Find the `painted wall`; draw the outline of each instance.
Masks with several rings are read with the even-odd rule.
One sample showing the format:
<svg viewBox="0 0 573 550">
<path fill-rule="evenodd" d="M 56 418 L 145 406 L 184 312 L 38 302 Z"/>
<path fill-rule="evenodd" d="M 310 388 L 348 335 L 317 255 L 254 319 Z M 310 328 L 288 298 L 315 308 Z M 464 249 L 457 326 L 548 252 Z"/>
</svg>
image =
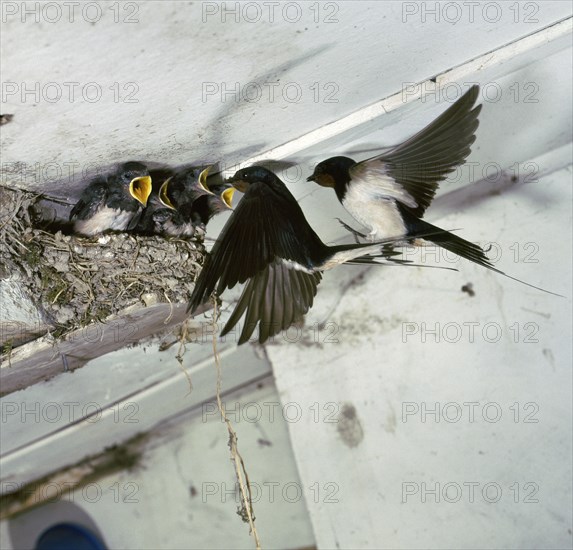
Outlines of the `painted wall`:
<svg viewBox="0 0 573 550">
<path fill-rule="evenodd" d="M 264 4 L 225 2 L 149 2 L 97 2 L 89 9 L 59 10 L 33 3 L 7 2 L 2 3 L 3 111 L 15 116 L 2 130 L 2 181 L 17 179 L 27 188 L 49 187 L 62 176 L 65 193 L 75 187 L 66 178 L 71 171 L 76 176 L 116 162 L 138 159 L 176 164 L 218 162 L 227 167 L 289 141 L 402 89 L 406 83 L 418 83 L 570 15 L 570 6 L 560 1 L 510 7 L 499 4 L 471 13 L 462 2 L 459 22 L 442 4 L 435 15 L 408 2 L 374 2 L 282 3 L 270 14 Z"/>
</svg>

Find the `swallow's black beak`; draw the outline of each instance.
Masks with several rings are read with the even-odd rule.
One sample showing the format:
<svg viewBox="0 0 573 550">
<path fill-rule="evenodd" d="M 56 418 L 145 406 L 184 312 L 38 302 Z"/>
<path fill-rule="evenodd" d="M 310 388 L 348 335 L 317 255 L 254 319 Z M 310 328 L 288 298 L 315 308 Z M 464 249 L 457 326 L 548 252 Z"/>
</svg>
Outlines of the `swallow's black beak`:
<svg viewBox="0 0 573 550">
<path fill-rule="evenodd" d="M 226 181 L 229 183 L 237 190 L 243 193 L 245 193 L 249 186 L 249 182 L 240 178 L 236 173 L 235 175 L 231 177 Z"/>
<path fill-rule="evenodd" d="M 314 174 L 310 176 L 306 179 L 307 182 L 316 181 L 315 175 Z"/>
</svg>

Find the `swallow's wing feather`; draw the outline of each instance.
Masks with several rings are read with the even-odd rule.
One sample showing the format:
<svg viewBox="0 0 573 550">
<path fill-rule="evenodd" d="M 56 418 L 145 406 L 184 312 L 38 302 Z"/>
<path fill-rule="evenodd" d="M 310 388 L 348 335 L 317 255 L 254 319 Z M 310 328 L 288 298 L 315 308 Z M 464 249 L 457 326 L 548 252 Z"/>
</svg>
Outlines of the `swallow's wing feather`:
<svg viewBox="0 0 573 550">
<path fill-rule="evenodd" d="M 433 199 L 440 182 L 465 161 L 471 150 L 471 146 L 475 140 L 475 132 L 479 124 L 478 116 L 482 106 L 473 107 L 479 95 L 479 86 L 474 85 L 457 101 L 428 126 L 406 141 L 382 154 L 358 163 L 350 169 L 351 176 L 361 179 L 376 179 L 383 182 L 388 180 L 387 188 L 394 180 L 401 188 L 389 191 L 388 196 L 397 200 L 410 207 L 416 216 L 421 217 Z M 408 193 L 405 200 L 401 196 L 404 192 Z"/>
<path fill-rule="evenodd" d="M 107 192 L 107 180 L 103 176 L 90 182 L 75 205 L 70 212 L 69 217 L 70 220 L 77 219 L 88 219 L 94 216 L 96 213 L 104 204 Z"/>
<path fill-rule="evenodd" d="M 267 339 L 288 328 L 308 312 L 313 303 L 317 288 L 322 276 L 319 271 L 311 274 L 294 269 L 280 260 L 268 265 L 263 271 L 258 273 L 248 281 L 236 306 L 221 334 L 225 335 L 230 332 L 246 311 L 245 321 L 238 342 L 239 346 L 248 340 L 259 324 L 259 342 L 264 343 Z"/>
</svg>

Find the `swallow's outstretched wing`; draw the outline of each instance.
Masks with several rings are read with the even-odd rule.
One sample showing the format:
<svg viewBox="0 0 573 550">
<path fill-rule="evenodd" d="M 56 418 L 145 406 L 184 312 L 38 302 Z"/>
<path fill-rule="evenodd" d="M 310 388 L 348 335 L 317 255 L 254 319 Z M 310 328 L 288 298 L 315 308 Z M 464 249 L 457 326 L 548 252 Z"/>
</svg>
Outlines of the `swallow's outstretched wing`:
<svg viewBox="0 0 573 550">
<path fill-rule="evenodd" d="M 479 123 L 478 118 L 482 105 L 474 106 L 479 94 L 479 86 L 474 85 L 458 100 L 435 120 L 408 140 L 381 154 L 358 163 L 349 170 L 352 179 L 366 183 L 374 189 L 378 188 L 379 195 L 396 200 L 407 206 L 416 217 L 422 217 L 433 198 L 440 182 L 465 161 L 475 140 L 475 133 Z"/>
</svg>

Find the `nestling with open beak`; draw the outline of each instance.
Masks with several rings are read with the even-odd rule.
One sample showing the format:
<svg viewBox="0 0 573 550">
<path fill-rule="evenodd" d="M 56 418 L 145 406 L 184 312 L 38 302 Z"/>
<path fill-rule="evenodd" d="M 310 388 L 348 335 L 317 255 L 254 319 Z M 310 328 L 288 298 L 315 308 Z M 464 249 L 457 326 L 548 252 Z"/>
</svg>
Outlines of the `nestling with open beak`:
<svg viewBox="0 0 573 550">
<path fill-rule="evenodd" d="M 152 195 L 149 205 L 136 228 L 137 232 L 148 235 L 153 234 L 176 237 L 189 237 L 193 235 L 197 226 L 205 226 L 213 216 L 231 208 L 232 194 L 234 190 L 230 184 L 215 186 L 210 191 L 206 182 L 209 171 L 208 167 L 197 176 L 197 171 L 192 169 L 176 175 L 166 180 L 161 186 L 157 194 Z"/>
<path fill-rule="evenodd" d="M 69 219 L 73 222 L 74 231 L 79 234 L 87 236 L 93 236 L 108 230 L 118 231 L 131 230 L 136 226 L 146 205 L 152 189 L 152 181 L 146 166 L 137 162 L 129 162 L 121 165 L 115 173 L 107 177 L 100 177 L 89 183 L 70 213 Z"/>
</svg>

